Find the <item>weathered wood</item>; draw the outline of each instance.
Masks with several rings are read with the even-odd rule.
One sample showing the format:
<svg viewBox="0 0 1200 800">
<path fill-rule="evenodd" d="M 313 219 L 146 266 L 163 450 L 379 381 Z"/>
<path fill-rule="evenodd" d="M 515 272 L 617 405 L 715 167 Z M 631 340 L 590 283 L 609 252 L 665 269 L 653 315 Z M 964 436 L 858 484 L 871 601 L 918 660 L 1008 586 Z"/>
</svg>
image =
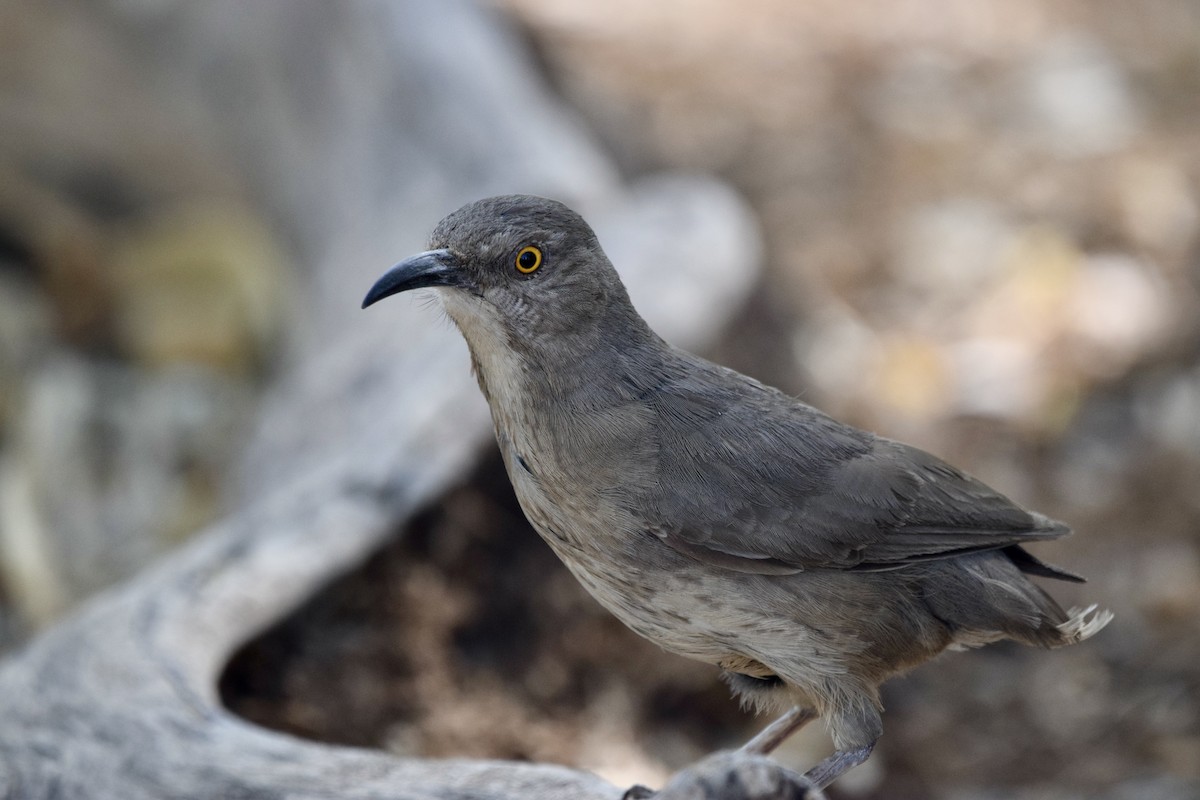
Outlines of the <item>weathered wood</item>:
<svg viewBox="0 0 1200 800">
<path fill-rule="evenodd" d="M 145 26 L 155 26 L 155 45 L 134 53 L 163 91 L 203 99 L 236 162 L 259 175 L 258 192 L 299 231 L 297 246 L 310 263 L 308 305 L 289 370 L 278 382 L 230 486 L 230 516 L 136 579 L 96 597 L 0 666 L 0 796 L 8 798 L 542 798 L 619 799 L 623 791 L 590 774 L 555 766 L 464 760 L 427 761 L 311 742 L 253 726 L 221 708 L 216 688 L 221 669 L 236 648 L 293 610 L 330 579 L 356 566 L 409 517 L 465 472 L 489 437 L 489 423 L 458 336 L 426 311 L 401 305 L 362 315 L 356 302 L 386 261 L 412 250 L 437 217 L 461 200 L 495 191 L 531 189 L 572 199 L 590 216 L 648 318 L 669 338 L 694 348 L 711 340 L 753 281 L 758 241 L 742 204 L 719 185 L 699 179 L 665 179 L 623 189 L 609 164 L 547 94 L 513 39 L 476 7 L 454 2 L 332 4 L 315 0 L 274 4 L 94 4 L 117 50 Z M 722 753 L 679 775 L 661 798 L 804 797 L 792 774 L 760 759 Z M 308 72 L 330 78 L 231 116 L 202 78 L 219 55 L 250 92 L 291 62 L 302 40 Z M 329 114 L 346 124 L 327 131 Z"/>
</svg>

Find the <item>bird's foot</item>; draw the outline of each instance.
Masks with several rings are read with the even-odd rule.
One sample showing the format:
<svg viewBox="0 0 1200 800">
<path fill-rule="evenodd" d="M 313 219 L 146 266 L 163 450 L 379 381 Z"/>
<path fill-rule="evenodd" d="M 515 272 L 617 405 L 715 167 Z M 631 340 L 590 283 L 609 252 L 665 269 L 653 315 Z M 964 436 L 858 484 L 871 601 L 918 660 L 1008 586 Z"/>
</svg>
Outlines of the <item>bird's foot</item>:
<svg viewBox="0 0 1200 800">
<path fill-rule="evenodd" d="M 825 788 L 845 772 L 865 762 L 870 755 L 874 747 L 874 742 L 868 745 L 856 749 L 836 752 L 819 763 L 805 773 L 804 777 L 821 789 Z"/>
</svg>

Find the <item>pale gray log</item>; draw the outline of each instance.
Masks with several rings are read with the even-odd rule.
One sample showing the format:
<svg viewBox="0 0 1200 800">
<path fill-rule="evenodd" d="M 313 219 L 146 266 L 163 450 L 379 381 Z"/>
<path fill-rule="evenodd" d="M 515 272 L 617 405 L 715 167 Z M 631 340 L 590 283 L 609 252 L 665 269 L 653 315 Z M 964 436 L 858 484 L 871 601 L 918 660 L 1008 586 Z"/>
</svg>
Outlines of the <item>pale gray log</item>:
<svg viewBox="0 0 1200 800">
<path fill-rule="evenodd" d="M 458 336 L 435 315 L 406 302 L 359 313 L 356 301 L 387 262 L 416 248 L 436 219 L 460 201 L 491 192 L 528 190 L 567 198 L 591 218 L 646 316 L 670 339 L 694 348 L 711 341 L 752 285 L 758 261 L 757 236 L 741 203 L 709 180 L 672 178 L 622 188 L 606 159 L 547 93 L 515 40 L 490 14 L 458 1 L 338 4 L 297 0 L 281 4 L 134 2 L 79 5 L 80 13 L 102 16 L 109 46 L 141 61 L 165 96 L 209 97 L 210 141 L 223 141 L 277 214 L 298 232 L 299 249 L 311 265 L 309 299 L 291 369 L 280 379 L 231 487 L 231 516 L 137 578 L 94 599 L 0 666 L 0 796 L 8 798 L 555 798 L 619 798 L 623 792 L 594 776 L 562 767 L 465 760 L 425 761 L 305 741 L 250 725 L 221 708 L 215 685 L 230 652 L 293 610 L 329 580 L 357 565 L 407 518 L 466 472 L 489 437 L 489 423 Z M 724 753 L 678 775 L 661 798 L 801 797 L 789 775 L 758 760 Z M 267 91 L 272 76 L 309 69 L 303 97 Z M 229 93 L 211 89 L 214 79 L 238 85 L 242 102 L 227 108 Z M 328 129 L 330 107 L 345 125 Z"/>
</svg>

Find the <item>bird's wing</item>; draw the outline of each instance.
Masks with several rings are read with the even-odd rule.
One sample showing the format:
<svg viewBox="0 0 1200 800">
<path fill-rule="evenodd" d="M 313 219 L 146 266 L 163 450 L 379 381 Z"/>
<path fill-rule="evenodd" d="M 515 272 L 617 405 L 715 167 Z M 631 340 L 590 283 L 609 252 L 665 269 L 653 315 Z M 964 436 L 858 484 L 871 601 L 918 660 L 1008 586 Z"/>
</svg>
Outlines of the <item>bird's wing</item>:
<svg viewBox="0 0 1200 800">
<path fill-rule="evenodd" d="M 736 374 L 713 367 L 709 375 L 694 375 L 661 389 L 651 400 L 657 412 L 658 459 L 656 484 L 647 488 L 638 507 L 645 510 L 643 524 L 667 544 L 702 561 L 740 571 L 773 574 L 816 568 L 887 570 L 913 563 L 1060 537 L 1070 532 L 1065 525 L 1026 511 L 977 480 L 924 451 L 846 426 L 811 408 Z"/>
</svg>

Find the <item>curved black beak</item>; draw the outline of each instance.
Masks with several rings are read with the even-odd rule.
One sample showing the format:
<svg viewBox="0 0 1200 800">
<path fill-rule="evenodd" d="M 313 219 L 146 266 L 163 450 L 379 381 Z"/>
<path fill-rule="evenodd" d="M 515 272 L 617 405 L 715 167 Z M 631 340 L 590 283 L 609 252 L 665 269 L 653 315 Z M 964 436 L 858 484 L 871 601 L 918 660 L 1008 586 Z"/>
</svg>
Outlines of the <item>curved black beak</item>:
<svg viewBox="0 0 1200 800">
<path fill-rule="evenodd" d="M 461 285 L 463 275 L 461 266 L 457 258 L 448 249 L 439 249 L 424 252 L 411 256 L 393 266 L 372 286 L 362 302 L 363 309 L 386 297 L 409 290 L 428 287 Z"/>
</svg>

